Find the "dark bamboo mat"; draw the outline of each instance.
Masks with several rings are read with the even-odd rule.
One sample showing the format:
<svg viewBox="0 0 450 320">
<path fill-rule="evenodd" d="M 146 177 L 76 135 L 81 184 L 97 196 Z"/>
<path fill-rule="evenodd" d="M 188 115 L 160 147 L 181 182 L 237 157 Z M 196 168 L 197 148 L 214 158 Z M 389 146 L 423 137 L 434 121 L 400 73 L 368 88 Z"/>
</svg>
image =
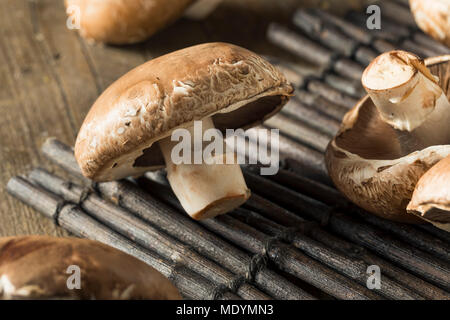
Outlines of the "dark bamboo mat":
<svg viewBox="0 0 450 320">
<path fill-rule="evenodd" d="M 348 202 L 331 184 L 325 169 L 323 155 L 326 146 L 339 127 L 340 120 L 364 93 L 359 82 L 364 67 L 381 52 L 397 48 L 409 50 L 425 57 L 449 53 L 449 49 L 437 43 L 417 29 L 404 2 L 382 1 L 382 30 L 369 31 L 365 26 L 366 14 L 353 12 L 343 19 L 318 10 L 300 10 L 295 13 L 291 25 L 272 24 L 267 31 L 271 42 L 316 65 L 321 71 L 312 73 L 302 65 L 270 57 L 296 86 L 296 95 L 280 114 L 268 120 L 263 126 L 280 129 L 280 152 L 284 164 L 276 176 L 258 176 L 258 166 L 243 166 L 246 181 L 253 194 L 245 205 L 226 215 L 198 222 L 186 217 L 168 185 L 163 172 L 152 173 L 138 179 L 93 184 L 81 177 L 71 149 L 55 139 L 48 140 L 42 150 L 47 157 L 73 176 L 73 181 L 67 181 L 42 169 L 36 169 L 25 176 L 12 178 L 8 184 L 8 191 L 74 234 L 104 242 L 131 254 L 153 266 L 174 282 L 186 298 L 201 299 L 450 299 L 450 235 L 429 225 L 415 226 L 387 221 L 367 213 Z M 366 285 L 369 275 L 366 269 L 372 265 L 380 266 L 381 273 L 381 289 L 369 290 Z"/>
</svg>

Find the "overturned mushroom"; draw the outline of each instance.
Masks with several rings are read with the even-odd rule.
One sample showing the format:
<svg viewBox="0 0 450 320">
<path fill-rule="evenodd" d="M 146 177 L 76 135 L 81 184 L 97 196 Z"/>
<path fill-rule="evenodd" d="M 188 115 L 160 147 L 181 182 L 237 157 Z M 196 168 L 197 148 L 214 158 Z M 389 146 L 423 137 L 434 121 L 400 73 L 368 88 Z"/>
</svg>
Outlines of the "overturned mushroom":
<svg viewBox="0 0 450 320">
<path fill-rule="evenodd" d="M 393 51 L 381 55 L 368 66 L 363 75 L 362 83 L 370 95 L 363 99 L 345 116 L 339 132 L 329 145 L 326 154 L 327 167 L 330 175 L 337 187 L 351 200 L 363 208 L 380 216 L 397 221 L 410 222 L 420 222 L 419 218 L 406 212 L 406 207 L 410 200 L 416 183 L 425 172 L 440 160 L 450 154 L 450 105 L 448 101 L 450 72 L 450 55 L 427 60 L 428 70 L 422 60 L 412 54 L 401 51 Z"/>
<path fill-rule="evenodd" d="M 130 0 L 123 1 L 111 0 L 66 0 L 66 7 L 75 28 L 79 27 L 81 35 L 89 40 L 113 44 L 128 44 L 143 41 L 182 16 L 185 11 L 190 18 L 201 19 L 207 16 L 217 6 L 220 1 L 216 0 Z"/>
<path fill-rule="evenodd" d="M 408 212 L 414 214 L 427 221 L 433 224 L 437 227 L 450 232 L 450 156 L 448 156 L 435 165 L 422 176 L 417 184 L 411 200 L 407 208 Z"/>
<path fill-rule="evenodd" d="M 434 38 L 450 47 L 450 0 L 410 0 L 410 6 L 416 22 L 422 30 Z"/>
<path fill-rule="evenodd" d="M 170 140 L 174 129 L 184 128 L 193 133 L 192 138 L 201 139 L 206 129 L 215 127 L 223 133 L 226 129 L 247 128 L 257 124 L 279 111 L 294 90 L 282 74 L 264 59 L 245 49 L 225 43 L 208 43 L 180 50 L 150 61 L 134 69 L 113 83 L 97 100 L 88 114 L 80 130 L 75 147 L 75 155 L 84 175 L 96 181 L 115 180 L 123 177 L 140 175 L 147 171 L 167 166 L 168 178 L 171 186 L 186 212 L 195 219 L 207 218 L 228 212 L 246 201 L 250 194 L 238 164 L 221 163 L 217 160 L 230 155 L 217 153 L 201 163 L 173 163 L 172 152 L 175 142 Z M 192 123 L 197 120 L 202 120 L 202 128 L 196 133 Z M 195 141 L 191 145 L 191 153 L 197 148 Z"/>
<path fill-rule="evenodd" d="M 157 271 L 143 262 L 116 249 L 95 241 L 75 238 L 59 238 L 44 236 L 0 237 L 0 299 L 125 299 L 182 299 L 177 289 L 172 285 L 170 281 Z"/>
</svg>

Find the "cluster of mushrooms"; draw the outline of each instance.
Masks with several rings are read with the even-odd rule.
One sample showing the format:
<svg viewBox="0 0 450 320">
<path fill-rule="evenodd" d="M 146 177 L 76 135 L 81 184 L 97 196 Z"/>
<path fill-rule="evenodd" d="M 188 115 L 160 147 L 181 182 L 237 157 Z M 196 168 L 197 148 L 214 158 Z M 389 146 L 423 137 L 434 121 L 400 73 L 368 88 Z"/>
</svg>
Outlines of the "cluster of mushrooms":
<svg viewBox="0 0 450 320">
<path fill-rule="evenodd" d="M 410 53 L 402 51 L 392 51 L 380 55 L 365 70 L 362 77 L 362 83 L 368 93 L 344 118 L 339 132 L 329 145 L 326 154 L 326 161 L 329 173 L 334 183 L 348 198 L 361 207 L 384 218 L 402 222 L 419 223 L 425 220 L 444 230 L 450 231 L 450 186 L 449 182 L 450 170 L 450 55 L 423 60 Z"/>
<path fill-rule="evenodd" d="M 79 132 L 75 147 L 75 156 L 84 176 L 97 181 L 109 181 L 142 174 L 147 171 L 166 167 L 170 184 L 185 211 L 195 219 L 204 219 L 228 212 L 244 203 L 250 195 L 239 165 L 214 161 L 227 154 L 214 154 L 207 164 L 174 164 L 170 156 L 175 144 L 170 135 L 175 129 L 184 128 L 193 133 L 193 121 L 202 121 L 202 131 L 213 128 L 221 130 L 252 127 L 278 112 L 293 94 L 293 88 L 282 74 L 268 62 L 252 52 L 234 45 L 223 43 L 208 43 L 180 50 L 152 60 L 130 71 L 107 88 L 91 108 Z M 326 161 L 330 176 L 339 190 L 360 207 L 387 219 L 412 223 L 427 221 L 450 232 L 450 55 L 423 60 L 408 52 L 392 51 L 377 57 L 364 72 L 362 82 L 368 93 L 345 117 L 340 130 L 327 148 Z M 0 299 L 181 299 L 178 290 L 160 273 L 140 260 L 99 242 L 84 239 L 30 236 L 0 238 Z M 81 10 L 80 32 L 86 38 L 97 42 L 124 44 L 142 41 L 184 14 L 193 18 L 203 18 L 215 8 L 221 0 L 132 0 L 126 1 L 104 0 L 66 0 L 67 8 L 75 6 Z M 410 0 L 412 10 L 419 26 L 441 42 L 450 45 L 450 2 L 446 0 Z M 71 290 L 67 284 L 70 265 L 78 266 L 83 274 L 80 290 Z"/>
<path fill-rule="evenodd" d="M 263 121 L 275 113 L 286 103 L 293 90 L 282 74 L 258 56 L 244 49 L 229 44 L 213 43 L 184 49 L 155 59 L 134 69 L 111 85 L 96 101 L 85 120 L 76 141 L 75 154 L 83 175 L 97 181 L 108 181 L 141 174 L 147 171 L 166 167 L 170 184 L 185 211 L 195 219 L 204 219 L 228 212 L 245 202 L 250 195 L 239 165 L 174 164 L 170 156 L 175 144 L 170 137 L 173 130 L 184 127 L 193 133 L 192 121 L 201 120 L 203 131 L 212 128 L 220 130 L 250 127 Z M 436 171 L 445 169 L 445 162 L 437 163 L 448 155 L 450 140 L 449 126 L 447 57 L 427 61 L 430 71 L 420 59 L 406 52 L 396 51 L 381 55 L 365 71 L 362 81 L 369 95 L 345 116 L 341 130 L 328 147 L 326 158 L 330 176 L 338 188 L 355 203 L 373 213 L 392 220 L 413 223 L 426 220 L 448 231 L 448 190 L 437 184 Z M 97 42 L 121 44 L 143 41 L 184 14 L 194 18 L 205 18 L 221 1 L 183 0 L 174 1 L 156 0 L 104 1 L 66 0 L 66 7 L 77 6 L 81 9 L 81 35 Z M 449 44 L 449 0 L 430 1 L 410 0 L 410 6 L 419 27 L 441 42 Z M 214 158 L 226 157 L 224 153 Z"/>
</svg>

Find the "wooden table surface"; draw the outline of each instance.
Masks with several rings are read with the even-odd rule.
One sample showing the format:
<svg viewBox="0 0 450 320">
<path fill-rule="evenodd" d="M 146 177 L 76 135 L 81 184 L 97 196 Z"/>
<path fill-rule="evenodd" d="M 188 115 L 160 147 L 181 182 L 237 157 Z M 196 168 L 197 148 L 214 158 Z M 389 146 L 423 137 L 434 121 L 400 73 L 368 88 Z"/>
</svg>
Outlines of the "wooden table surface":
<svg viewBox="0 0 450 320">
<path fill-rule="evenodd" d="M 120 47 L 87 44 L 77 33 L 66 28 L 66 16 L 62 0 L 0 0 L 0 196 L 0 236 L 31 234 L 65 235 L 66 232 L 38 213 L 7 194 L 5 187 L 8 180 L 15 175 L 25 174 L 36 165 L 62 173 L 43 158 L 39 150 L 46 138 L 53 136 L 72 146 L 79 128 L 88 110 L 100 93 L 112 82 L 132 68 L 154 57 L 188 46 L 209 41 L 224 41 L 241 45 L 261 54 L 287 55 L 265 42 L 265 28 L 270 20 L 287 20 L 296 5 L 310 2 L 328 5 L 330 1 L 298 0 L 268 0 L 226 1 L 207 19 L 201 22 L 195 22 L 182 19 L 144 43 L 132 46 Z M 343 8 L 341 1 L 333 1 L 340 4 L 339 9 Z"/>
</svg>

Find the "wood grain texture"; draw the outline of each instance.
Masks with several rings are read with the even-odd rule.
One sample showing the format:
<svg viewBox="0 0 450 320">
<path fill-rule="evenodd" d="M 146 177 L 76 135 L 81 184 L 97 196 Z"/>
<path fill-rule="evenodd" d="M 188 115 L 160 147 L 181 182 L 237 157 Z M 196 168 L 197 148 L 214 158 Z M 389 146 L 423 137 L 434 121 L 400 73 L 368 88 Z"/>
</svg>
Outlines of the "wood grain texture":
<svg viewBox="0 0 450 320">
<path fill-rule="evenodd" d="M 151 58 L 188 46 L 209 41 L 225 41 L 244 46 L 261 54 L 288 55 L 265 41 L 265 28 L 271 20 L 286 21 L 299 4 L 321 4 L 330 7 L 330 3 L 339 3 L 339 10 L 343 10 L 342 1 L 294 0 L 279 1 L 273 0 L 247 0 L 245 6 L 241 0 L 227 0 L 205 21 L 195 22 L 182 19 L 142 44 L 122 47 L 87 44 L 76 32 L 66 29 L 66 16 L 62 0 L 0 0 L 0 82 L 0 236 L 31 234 L 66 235 L 67 233 L 6 193 L 5 186 L 11 176 L 27 173 L 33 166 L 44 166 L 64 176 L 63 172 L 48 163 L 39 152 L 42 143 L 48 136 L 53 136 L 73 146 L 78 130 L 87 112 L 99 94 L 111 83 L 132 68 Z M 351 0 L 352 6 L 359 1 Z"/>
</svg>

